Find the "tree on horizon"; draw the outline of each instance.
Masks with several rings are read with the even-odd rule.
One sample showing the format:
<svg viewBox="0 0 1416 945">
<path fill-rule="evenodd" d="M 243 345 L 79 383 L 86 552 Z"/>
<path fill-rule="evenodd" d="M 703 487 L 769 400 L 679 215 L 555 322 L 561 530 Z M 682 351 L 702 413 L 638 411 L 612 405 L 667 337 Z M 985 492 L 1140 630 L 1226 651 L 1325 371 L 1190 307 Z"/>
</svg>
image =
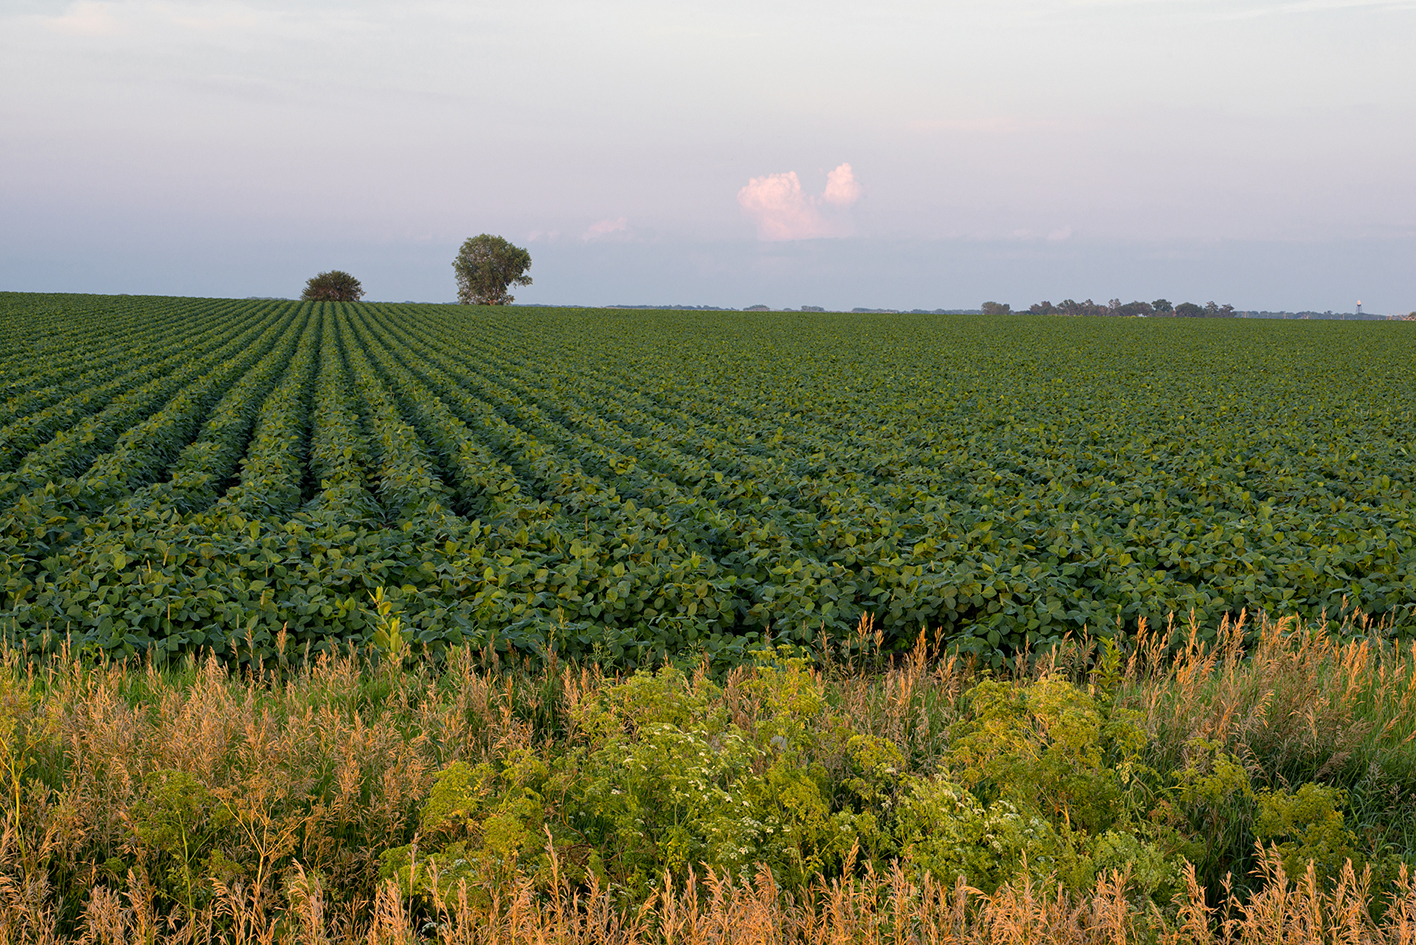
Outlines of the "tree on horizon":
<svg viewBox="0 0 1416 945">
<path fill-rule="evenodd" d="M 321 273 L 308 280 L 301 297 L 301 301 L 358 301 L 365 293 L 359 280 L 347 272 L 335 270 Z"/>
<path fill-rule="evenodd" d="M 509 287 L 531 285 L 533 280 L 524 273 L 531 267 L 531 257 L 527 250 L 513 245 L 502 237 L 485 233 L 465 240 L 453 263 L 458 287 L 457 295 L 459 303 L 469 305 L 507 305 L 515 300 L 508 292 Z"/>
</svg>

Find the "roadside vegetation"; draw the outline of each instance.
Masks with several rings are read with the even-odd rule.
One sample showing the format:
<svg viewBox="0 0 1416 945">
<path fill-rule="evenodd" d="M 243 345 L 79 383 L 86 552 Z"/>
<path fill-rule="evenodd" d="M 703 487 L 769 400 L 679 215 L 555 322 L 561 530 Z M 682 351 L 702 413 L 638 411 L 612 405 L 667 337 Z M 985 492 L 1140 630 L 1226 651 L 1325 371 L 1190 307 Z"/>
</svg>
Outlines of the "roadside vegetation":
<svg viewBox="0 0 1416 945">
<path fill-rule="evenodd" d="M 1130 642 L 1068 641 L 998 674 L 922 635 L 907 655 L 890 657 L 866 620 L 851 645 L 820 652 L 762 648 L 740 667 L 712 673 L 705 660 L 616 673 L 589 664 L 502 662 L 494 649 L 451 648 L 437 665 L 370 652 L 309 655 L 278 643 L 274 658 L 235 670 L 215 657 L 192 655 L 165 666 L 72 652 L 38 657 L 9 648 L 0 677 L 0 941 L 667 941 L 1293 941 L 1409 942 L 1416 931 L 1416 647 L 1400 646 L 1360 619 L 1329 627 L 1274 623 L 1144 628 Z"/>
</svg>

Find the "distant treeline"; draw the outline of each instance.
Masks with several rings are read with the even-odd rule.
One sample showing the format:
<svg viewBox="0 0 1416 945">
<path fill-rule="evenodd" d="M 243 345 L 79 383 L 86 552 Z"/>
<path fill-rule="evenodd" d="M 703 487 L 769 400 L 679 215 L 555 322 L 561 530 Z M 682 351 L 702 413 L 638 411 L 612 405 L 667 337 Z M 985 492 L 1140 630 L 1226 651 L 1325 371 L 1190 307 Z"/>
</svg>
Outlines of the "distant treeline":
<svg viewBox="0 0 1416 945">
<path fill-rule="evenodd" d="M 680 304 L 612 304 L 604 307 L 612 309 L 668 310 L 701 311 L 735 311 L 735 309 L 706 305 Z"/>
<path fill-rule="evenodd" d="M 1368 312 L 1359 313 L 1326 311 L 1322 312 L 1312 311 L 1303 311 L 1295 312 L 1262 310 L 1264 311 L 1249 311 L 1240 313 L 1242 317 L 1251 318 L 1332 320 L 1330 319 L 1347 320 L 1383 321 L 1395 320 L 1400 321 L 1416 321 L 1416 311 L 1406 315 L 1396 314 L 1383 314 Z"/>
<path fill-rule="evenodd" d="M 748 312 L 769 312 L 778 310 L 764 304 L 753 304 L 740 309 L 703 305 L 635 305 L 617 304 L 604 307 L 612 309 L 708 311 L 721 312 L 743 311 Z M 856 307 L 849 310 L 853 314 L 980 314 L 982 309 L 948 309 L 938 308 L 934 310 Z M 823 306 L 803 305 L 798 308 L 794 307 L 785 307 L 779 311 L 818 313 L 845 311 L 841 309 L 829 309 Z M 538 306 L 528 303 L 528 307 L 550 307 Z"/>
<path fill-rule="evenodd" d="M 1229 304 L 1219 305 L 1212 300 L 1203 306 L 1189 302 L 1174 304 L 1165 299 L 1158 299 L 1153 302 L 1134 301 L 1124 304 L 1118 299 L 1113 299 L 1104 304 L 1094 302 L 1089 299 L 1083 302 L 1067 299 L 1055 305 L 1045 300 L 1029 307 L 1028 313 L 1043 315 L 1130 317 L 1139 316 L 1158 316 L 1204 318 L 1230 318 L 1239 317 L 1239 313 Z"/>
<path fill-rule="evenodd" d="M 1331 311 L 1274 312 L 1270 311 L 1237 310 L 1230 304 L 1220 305 L 1212 301 L 1202 306 L 1189 302 L 1174 304 L 1163 298 L 1149 303 L 1138 301 L 1124 303 L 1114 298 L 1104 305 L 1088 299 L 1082 302 L 1068 299 L 1056 304 L 1046 300 L 1031 306 L 1021 314 L 1077 316 L 1148 316 L 1206 318 L 1348 319 L 1355 320 L 1416 320 L 1416 314 L 1391 316 L 1372 313 L 1338 313 Z M 987 301 L 981 308 L 984 315 L 1013 314 L 1010 305 Z"/>
</svg>

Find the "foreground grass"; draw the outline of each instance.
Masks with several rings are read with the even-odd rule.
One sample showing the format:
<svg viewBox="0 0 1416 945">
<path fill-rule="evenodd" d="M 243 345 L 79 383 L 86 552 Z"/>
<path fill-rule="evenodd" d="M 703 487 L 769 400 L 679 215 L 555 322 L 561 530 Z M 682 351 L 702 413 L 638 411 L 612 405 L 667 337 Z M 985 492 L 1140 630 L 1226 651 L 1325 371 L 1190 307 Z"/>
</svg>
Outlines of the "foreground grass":
<svg viewBox="0 0 1416 945">
<path fill-rule="evenodd" d="M 0 941 L 955 941 L 1416 941 L 1416 894 L 1409 873 L 1416 828 L 1416 648 L 1401 649 L 1356 629 L 1226 625 L 1210 647 L 1194 632 L 1140 633 L 1128 650 L 1084 644 L 1052 652 L 1013 678 L 991 678 L 920 643 L 908 658 L 839 664 L 772 652 L 723 676 L 667 670 L 619 678 L 586 666 L 510 667 L 462 650 L 437 667 L 328 657 L 233 672 L 215 659 L 168 668 L 61 658 L 37 664 L 10 650 L 0 677 Z"/>
</svg>

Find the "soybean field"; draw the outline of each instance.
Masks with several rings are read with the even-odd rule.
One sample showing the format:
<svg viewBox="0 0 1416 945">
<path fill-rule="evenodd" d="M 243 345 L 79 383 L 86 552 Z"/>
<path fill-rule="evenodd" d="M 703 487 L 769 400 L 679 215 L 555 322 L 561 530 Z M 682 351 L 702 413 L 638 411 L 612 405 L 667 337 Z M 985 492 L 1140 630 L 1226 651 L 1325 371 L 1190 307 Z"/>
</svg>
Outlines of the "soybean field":
<svg viewBox="0 0 1416 945">
<path fill-rule="evenodd" d="M 206 650 L 243 660 L 356 645 L 434 653 L 453 643 L 634 665 L 692 652 L 732 661 L 765 641 L 815 646 L 847 641 L 866 614 L 889 642 L 905 645 L 923 629 L 992 661 L 1066 635 L 1193 620 L 1206 629 L 1243 610 L 1314 620 L 1366 612 L 1394 635 L 1416 630 L 1416 333 L 1410 324 L 506 308 L 1 293 L 0 298 L 0 632 L 25 646 L 165 655 Z"/>
</svg>

